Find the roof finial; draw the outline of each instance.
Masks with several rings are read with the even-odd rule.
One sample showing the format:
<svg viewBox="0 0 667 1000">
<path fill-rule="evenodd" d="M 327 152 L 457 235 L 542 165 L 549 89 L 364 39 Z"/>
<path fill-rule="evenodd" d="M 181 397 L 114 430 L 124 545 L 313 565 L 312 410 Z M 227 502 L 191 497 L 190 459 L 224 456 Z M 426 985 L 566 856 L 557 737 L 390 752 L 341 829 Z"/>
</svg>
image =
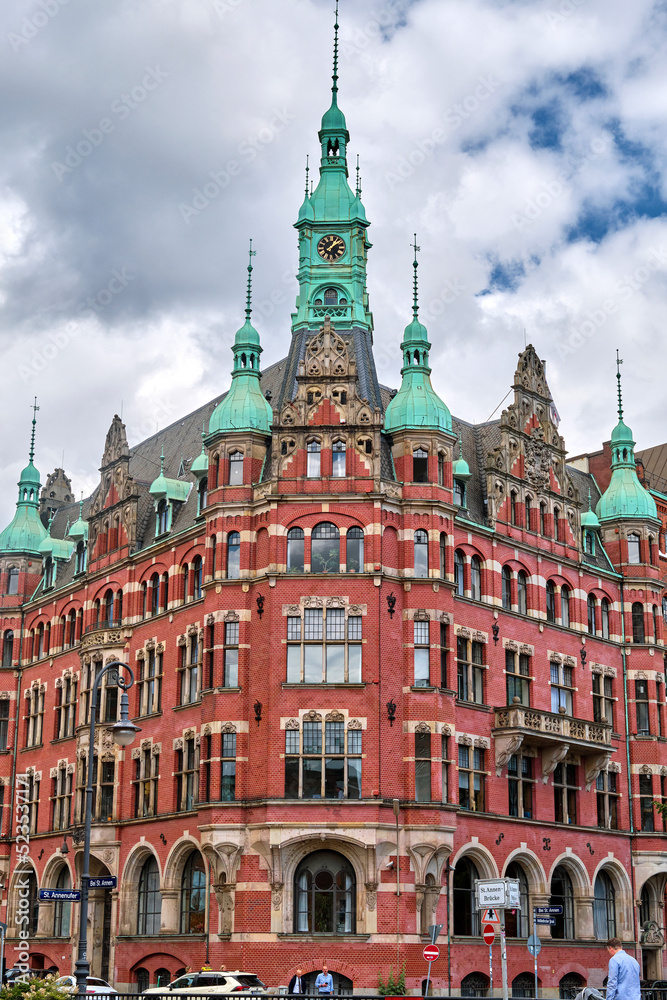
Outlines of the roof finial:
<svg viewBox="0 0 667 1000">
<path fill-rule="evenodd" d="M 246 315 L 246 322 L 250 323 L 252 290 L 252 273 L 253 269 L 252 264 L 252 258 L 257 252 L 252 250 L 252 239 L 249 240 L 249 263 L 247 269 L 248 273 L 247 290 L 246 307 L 245 311 Z"/>
<path fill-rule="evenodd" d="M 306 163 L 306 169 L 305 192 L 305 196 L 307 200 L 309 196 L 309 157 L 307 154 Z"/>
<path fill-rule="evenodd" d="M 462 446 L 462 436 L 460 432 L 459 433 L 458 439 L 459 441 L 459 459 L 463 459 Z"/>
<path fill-rule="evenodd" d="M 36 414 L 40 408 L 36 403 L 37 397 L 35 397 L 34 402 L 31 407 L 33 410 L 31 441 L 29 456 L 29 459 L 32 464 L 34 457 L 35 432 L 36 426 Z"/>
<path fill-rule="evenodd" d="M 619 420 L 622 420 L 623 415 L 622 400 L 621 379 L 620 366 L 624 361 L 620 358 L 618 348 L 616 352 L 617 356 L 616 362 L 617 364 L 617 375 L 618 409 Z"/>
<path fill-rule="evenodd" d="M 336 0 L 334 34 L 334 49 L 333 72 L 332 77 L 333 81 L 332 90 L 332 95 L 333 103 L 337 104 L 337 96 L 338 88 L 337 84 L 338 78 L 338 30 L 339 26 L 338 21 L 338 0 Z"/>
<path fill-rule="evenodd" d="M 161 475 L 164 475 L 164 448 L 162 445 L 160 460 L 160 471 Z"/>
<path fill-rule="evenodd" d="M 356 197 L 359 198 L 361 194 L 360 169 L 359 155 L 357 153 L 356 172 Z"/>
<path fill-rule="evenodd" d="M 589 486 L 588 492 L 589 512 L 592 512 L 592 496 L 590 487 Z"/>
<path fill-rule="evenodd" d="M 416 243 L 416 232 L 414 235 L 414 243 L 411 245 L 414 251 L 414 259 L 413 264 L 414 272 L 413 307 L 413 317 L 416 321 L 418 317 L 418 266 L 417 254 L 420 250 L 420 248 Z"/>
</svg>

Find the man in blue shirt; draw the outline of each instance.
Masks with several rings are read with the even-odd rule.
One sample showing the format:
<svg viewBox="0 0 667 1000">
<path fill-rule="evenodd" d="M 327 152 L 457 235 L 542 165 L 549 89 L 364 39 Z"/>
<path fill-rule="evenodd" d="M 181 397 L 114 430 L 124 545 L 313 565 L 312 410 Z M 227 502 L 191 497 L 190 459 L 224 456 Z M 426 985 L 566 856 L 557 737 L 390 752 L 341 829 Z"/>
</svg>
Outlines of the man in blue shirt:
<svg viewBox="0 0 667 1000">
<path fill-rule="evenodd" d="M 622 943 L 617 937 L 608 941 L 607 950 L 612 957 L 609 962 L 606 1000 L 641 1000 L 640 979 L 640 968 L 638 962 L 632 957 L 622 950 Z"/>
<path fill-rule="evenodd" d="M 323 965 L 322 970 L 318 975 L 315 982 L 315 985 L 320 995 L 328 995 L 333 994 L 333 980 L 331 974 L 328 973 L 328 969 L 326 965 Z"/>
</svg>

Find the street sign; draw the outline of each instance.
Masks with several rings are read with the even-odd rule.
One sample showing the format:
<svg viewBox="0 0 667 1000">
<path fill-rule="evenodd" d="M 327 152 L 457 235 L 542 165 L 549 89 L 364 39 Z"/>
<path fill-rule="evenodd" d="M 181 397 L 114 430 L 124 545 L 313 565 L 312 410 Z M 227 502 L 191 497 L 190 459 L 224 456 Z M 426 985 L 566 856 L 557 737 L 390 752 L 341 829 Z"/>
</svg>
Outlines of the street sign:
<svg viewBox="0 0 667 1000">
<path fill-rule="evenodd" d="M 550 914 L 559 915 L 563 913 L 563 907 L 559 905 L 555 905 L 553 906 L 536 906 L 534 909 L 536 914 Z"/>
<path fill-rule="evenodd" d="M 521 908 L 520 889 L 520 884 L 518 879 L 510 879 L 508 878 L 504 880 L 507 884 L 508 896 L 508 901 L 506 905 L 511 908 Z"/>
<path fill-rule="evenodd" d="M 427 945 L 423 951 L 423 957 L 425 961 L 430 962 L 436 961 L 439 957 L 440 952 L 438 946 L 434 945 Z"/>
<path fill-rule="evenodd" d="M 527 943 L 527 947 L 531 955 L 535 957 L 540 953 L 542 946 L 540 939 L 535 935 L 531 935 L 528 939 Z"/>
<path fill-rule="evenodd" d="M 477 909 L 496 908 L 517 908 L 521 906 L 519 880 L 517 879 L 501 878 L 503 879 L 493 879 L 475 880 Z"/>
<path fill-rule="evenodd" d="M 491 924 L 485 924 L 483 928 L 483 937 L 485 944 L 491 946 L 495 940 L 496 932 L 496 928 Z"/>
<path fill-rule="evenodd" d="M 482 918 L 482 924 L 492 924 L 500 926 L 500 911 L 495 908 L 487 908 L 484 912 Z"/>
<path fill-rule="evenodd" d="M 80 901 L 80 891 L 76 890 L 52 889 L 41 889 L 39 892 L 39 900 L 45 900 Z"/>
<path fill-rule="evenodd" d="M 117 876 L 110 876 L 108 877 L 89 877 L 89 889 L 108 888 L 117 888 Z"/>
<path fill-rule="evenodd" d="M 552 925 L 552 926 L 556 924 L 556 918 L 548 916 L 536 916 L 535 923 L 539 925 Z"/>
<path fill-rule="evenodd" d="M 433 925 L 429 925 L 428 929 L 428 933 L 431 939 L 431 943 L 434 944 L 443 928 L 445 924 L 435 924 Z"/>
</svg>

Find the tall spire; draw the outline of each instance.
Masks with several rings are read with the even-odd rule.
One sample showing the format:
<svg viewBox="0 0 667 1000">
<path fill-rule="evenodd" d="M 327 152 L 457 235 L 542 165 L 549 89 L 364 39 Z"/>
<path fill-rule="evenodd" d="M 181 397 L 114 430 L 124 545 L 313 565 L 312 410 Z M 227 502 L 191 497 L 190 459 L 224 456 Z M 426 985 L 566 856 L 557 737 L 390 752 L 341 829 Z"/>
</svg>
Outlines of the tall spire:
<svg viewBox="0 0 667 1000">
<path fill-rule="evenodd" d="M 414 251 L 413 270 L 413 317 L 414 321 L 418 321 L 418 265 L 417 253 L 420 252 L 420 248 L 416 242 L 416 232 L 414 235 L 414 243 L 411 245 Z"/>
<path fill-rule="evenodd" d="M 252 293 L 252 273 L 253 269 L 252 264 L 252 257 L 256 255 L 256 251 L 252 251 L 252 238 L 249 239 L 249 261 L 247 269 L 248 273 L 247 285 L 246 306 L 245 310 L 246 318 L 246 323 L 250 324 L 250 318 L 252 309 L 251 305 Z"/>
<path fill-rule="evenodd" d="M 622 420 L 623 416 L 622 399 L 622 393 L 621 380 L 620 365 L 624 362 L 620 358 L 618 348 L 616 352 L 617 357 L 616 361 L 617 367 L 617 376 L 616 374 L 617 382 L 618 404 L 618 412 L 619 420 Z"/>
<path fill-rule="evenodd" d="M 361 193 L 360 168 L 359 154 L 357 154 L 356 167 L 356 185 L 355 196 L 360 199 Z"/>
<path fill-rule="evenodd" d="M 46 531 L 38 514 L 39 506 L 40 476 L 33 463 L 35 447 L 36 414 L 39 409 L 35 399 L 33 409 L 32 429 L 28 464 L 22 471 L 19 479 L 17 509 L 13 519 L 9 526 L 0 533 L 0 552 L 17 551 L 38 554 L 40 544 L 46 536 Z"/>
<path fill-rule="evenodd" d="M 33 463 L 34 456 L 34 452 L 36 425 L 36 414 L 40 408 L 37 404 L 37 397 L 35 397 L 34 402 L 31 407 L 33 411 L 32 428 L 29 458 L 30 463 Z"/>
<path fill-rule="evenodd" d="M 305 182 L 305 198 L 308 199 L 309 197 L 309 156 L 307 155 L 306 159 Z"/>
<path fill-rule="evenodd" d="M 336 2 L 334 32 L 334 48 L 333 63 L 332 86 L 332 101 L 335 105 L 337 101 L 338 86 L 337 84 L 338 78 L 338 31 L 339 27 L 338 18 L 338 0 Z"/>
</svg>

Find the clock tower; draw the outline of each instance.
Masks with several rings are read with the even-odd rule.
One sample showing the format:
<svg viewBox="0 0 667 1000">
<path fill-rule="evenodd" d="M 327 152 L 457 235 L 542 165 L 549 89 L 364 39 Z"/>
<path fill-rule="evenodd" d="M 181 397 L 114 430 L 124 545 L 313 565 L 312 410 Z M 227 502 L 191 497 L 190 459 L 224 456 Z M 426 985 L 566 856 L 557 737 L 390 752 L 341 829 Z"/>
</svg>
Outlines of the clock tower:
<svg viewBox="0 0 667 1000">
<path fill-rule="evenodd" d="M 334 321 L 338 330 L 363 330 L 370 334 L 373 328 L 373 319 L 369 308 L 366 284 L 366 266 L 367 252 L 371 245 L 367 238 L 368 221 L 361 200 L 358 165 L 355 191 L 350 187 L 347 157 L 349 136 L 344 115 L 338 106 L 338 12 L 336 8 L 332 97 L 331 106 L 322 118 L 319 139 L 321 145 L 320 178 L 314 192 L 309 191 L 308 167 L 306 171 L 306 192 L 295 227 L 299 235 L 299 291 L 292 319 L 292 331 L 319 330 L 327 314 Z"/>
</svg>

